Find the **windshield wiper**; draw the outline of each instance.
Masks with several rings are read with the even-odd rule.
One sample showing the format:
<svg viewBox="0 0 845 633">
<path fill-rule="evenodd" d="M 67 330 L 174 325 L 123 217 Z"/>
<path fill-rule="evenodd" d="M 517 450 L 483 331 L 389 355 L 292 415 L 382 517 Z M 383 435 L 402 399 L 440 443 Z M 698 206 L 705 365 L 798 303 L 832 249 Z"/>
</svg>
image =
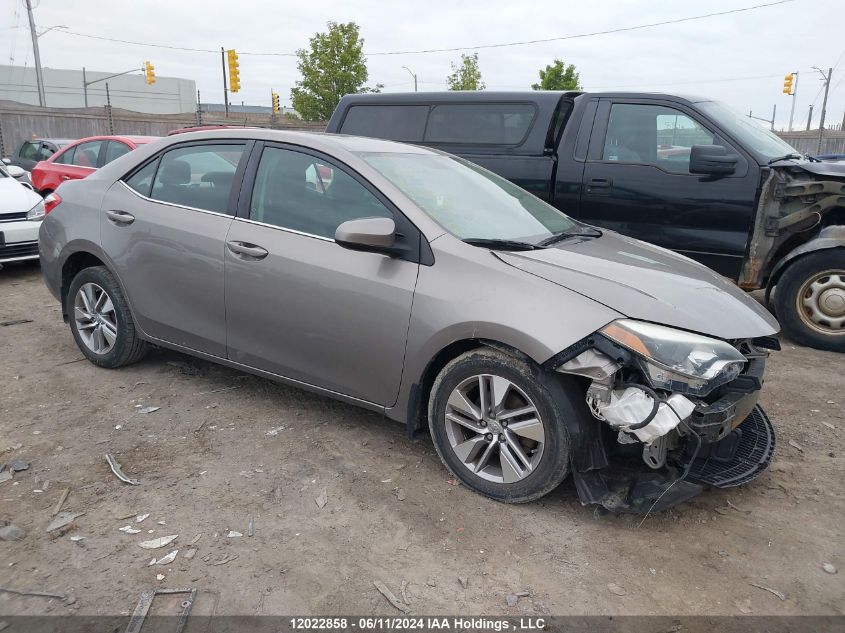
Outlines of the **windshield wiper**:
<svg viewBox="0 0 845 633">
<path fill-rule="evenodd" d="M 789 159 L 802 159 L 806 157 L 802 155 L 797 153 L 791 153 L 783 156 L 777 157 L 772 159 L 768 161 L 767 165 L 770 165 L 776 162 Z"/>
<path fill-rule="evenodd" d="M 583 226 L 572 230 L 560 232 L 553 235 L 540 242 L 538 246 L 545 247 L 557 243 L 570 238 L 571 237 L 593 237 L 591 238 L 601 237 L 602 233 L 601 231 L 593 227 L 587 226 Z"/>
<path fill-rule="evenodd" d="M 541 245 L 514 240 L 490 238 L 468 238 L 461 241 L 474 246 L 487 247 L 496 250 L 535 250 L 545 248 Z"/>
</svg>

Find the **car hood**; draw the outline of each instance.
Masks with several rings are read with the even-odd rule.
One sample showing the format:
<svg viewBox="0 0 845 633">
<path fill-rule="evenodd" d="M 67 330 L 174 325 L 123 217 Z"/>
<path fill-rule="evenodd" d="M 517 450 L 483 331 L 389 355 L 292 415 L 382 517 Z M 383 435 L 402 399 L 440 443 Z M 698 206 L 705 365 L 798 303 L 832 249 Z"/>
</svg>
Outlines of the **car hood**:
<svg viewBox="0 0 845 633">
<path fill-rule="evenodd" d="M 2 177 L 0 180 L 0 214 L 27 212 L 41 200 L 41 196 L 29 189 L 13 178 L 9 177 Z"/>
<path fill-rule="evenodd" d="M 790 161 L 782 161 L 774 164 L 774 166 L 781 167 L 799 168 L 814 175 L 828 178 L 845 179 L 845 162 L 823 160 L 818 162 L 805 160 L 799 161 Z"/>
<path fill-rule="evenodd" d="M 576 292 L 605 305 L 629 317 L 680 328 L 725 339 L 735 339 L 771 335 L 779 330 L 778 324 L 768 311 L 735 285 L 703 265 L 668 250 L 605 230 L 601 237 L 582 241 L 565 242 L 546 249 L 515 252 L 497 252 L 498 257 L 508 264 Z"/>
</svg>

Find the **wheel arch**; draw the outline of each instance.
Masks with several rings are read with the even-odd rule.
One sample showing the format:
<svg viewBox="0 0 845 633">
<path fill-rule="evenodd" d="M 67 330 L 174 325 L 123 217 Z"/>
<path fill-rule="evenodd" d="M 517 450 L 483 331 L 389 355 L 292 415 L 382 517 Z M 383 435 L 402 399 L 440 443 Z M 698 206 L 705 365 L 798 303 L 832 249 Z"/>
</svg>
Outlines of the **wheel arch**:
<svg viewBox="0 0 845 633">
<path fill-rule="evenodd" d="M 123 283 L 109 259 L 101 249 L 96 244 L 88 242 L 81 242 L 77 243 L 69 243 L 65 250 L 66 254 L 62 259 L 59 291 L 63 318 L 66 322 L 68 318 L 67 309 L 67 294 L 71 283 L 76 275 L 85 268 L 101 266 L 107 269 L 117 282 L 130 310 L 134 318 L 134 313 L 130 299 Z"/>
<path fill-rule="evenodd" d="M 412 438 L 421 432 L 428 430 L 427 414 L 429 398 L 431 394 L 431 388 L 437 376 L 448 363 L 463 354 L 474 349 L 487 348 L 495 349 L 516 357 L 538 366 L 535 360 L 518 348 L 506 343 L 492 339 L 480 338 L 465 338 L 454 341 L 443 347 L 431 357 L 419 378 L 410 388 L 405 419 L 408 435 Z"/>
<path fill-rule="evenodd" d="M 841 248 L 845 250 L 845 225 L 831 225 L 823 228 L 816 237 L 794 248 L 781 258 L 772 270 L 767 283 L 765 293 L 765 300 L 768 305 L 772 291 L 787 268 L 798 260 L 812 253 L 824 250 Z"/>
</svg>

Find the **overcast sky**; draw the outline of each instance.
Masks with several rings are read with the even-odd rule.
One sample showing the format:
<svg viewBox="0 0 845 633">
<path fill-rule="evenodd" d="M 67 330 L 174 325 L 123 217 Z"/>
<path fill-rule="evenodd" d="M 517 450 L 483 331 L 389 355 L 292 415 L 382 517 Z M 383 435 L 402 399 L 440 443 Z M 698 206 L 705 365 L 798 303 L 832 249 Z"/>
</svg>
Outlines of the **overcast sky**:
<svg viewBox="0 0 845 633">
<path fill-rule="evenodd" d="M 118 0 L 33 0 L 38 29 L 61 24 L 74 32 L 158 44 L 204 49 L 235 48 L 240 54 L 242 90 L 231 101 L 268 105 L 270 88 L 278 90 L 286 104 L 298 75 L 295 57 L 246 55 L 251 52 L 288 53 L 307 46 L 309 37 L 324 28 L 327 20 L 357 22 L 369 53 L 481 45 L 564 36 L 633 26 L 752 6 L 774 0 L 548 0 L 533 2 L 514 0 L 457 1 L 453 0 L 322 0 L 318 2 L 283 0 L 149 0 L 130 2 Z M 841 123 L 845 109 L 845 0 L 795 0 L 785 4 L 739 13 L 632 31 L 562 41 L 479 50 L 480 67 L 488 89 L 525 90 L 538 78 L 538 70 L 557 57 L 576 65 L 587 90 L 650 90 L 704 95 L 722 100 L 742 111 L 769 118 L 775 103 L 779 125 L 788 121 L 791 98 L 781 94 L 783 74 L 800 70 L 795 126 L 805 127 L 809 104 L 816 102 L 816 122 L 821 103 L 819 76 L 811 67 L 834 68 L 827 122 Z M 53 30 L 39 38 L 43 66 L 119 72 L 150 58 L 158 75 L 195 79 L 204 101 L 222 103 L 220 53 L 191 52 L 99 41 Z M 383 83 L 386 91 L 413 91 L 413 80 L 403 64 L 418 74 L 420 90 L 442 90 L 458 51 L 422 54 L 368 56 L 369 84 Z M 12 64 L 33 64 L 23 0 L 0 0 L 0 50 Z"/>
</svg>

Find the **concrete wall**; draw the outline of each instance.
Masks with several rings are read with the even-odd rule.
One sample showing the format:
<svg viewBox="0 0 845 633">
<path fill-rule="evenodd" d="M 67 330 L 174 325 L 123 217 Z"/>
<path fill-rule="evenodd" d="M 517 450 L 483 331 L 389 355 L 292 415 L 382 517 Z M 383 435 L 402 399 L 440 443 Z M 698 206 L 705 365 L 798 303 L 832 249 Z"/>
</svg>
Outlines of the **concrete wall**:
<svg viewBox="0 0 845 633">
<path fill-rule="evenodd" d="M 74 139 L 89 136 L 110 134 L 107 108 L 70 109 L 42 108 L 21 104 L 0 101 L 0 155 L 5 156 L 15 152 L 23 141 L 34 138 L 69 138 Z M 112 109 L 112 123 L 115 134 L 164 136 L 172 129 L 197 125 L 197 114 L 152 115 L 117 109 Z M 215 114 L 202 114 L 202 124 L 246 125 L 279 129 L 325 131 L 325 123 L 311 123 L 286 118 L 273 122 L 270 116 L 261 114 L 241 114 L 228 118 Z"/>
<path fill-rule="evenodd" d="M 799 132 L 778 132 L 777 134 L 784 140 L 801 153 L 814 154 L 845 154 L 845 131 L 837 130 L 825 130 L 824 135 L 821 152 L 817 152 L 818 144 L 818 130 L 811 130 Z"/>
<path fill-rule="evenodd" d="M 157 76 L 154 84 L 148 86 L 139 66 L 138 72 L 108 79 L 112 106 L 137 112 L 156 113 L 172 113 L 193 112 L 196 108 L 196 86 L 194 80 Z M 85 106 L 82 69 L 69 70 L 44 68 L 43 73 L 47 106 L 59 108 L 80 108 Z M 0 99 L 38 106 L 38 97 L 36 75 L 33 67 L 11 66 L 0 65 Z M 88 106 L 104 106 L 106 102 L 105 82 L 98 82 L 88 87 Z M 86 70 L 86 77 L 89 82 L 127 69 L 119 68 L 109 72 Z"/>
</svg>

